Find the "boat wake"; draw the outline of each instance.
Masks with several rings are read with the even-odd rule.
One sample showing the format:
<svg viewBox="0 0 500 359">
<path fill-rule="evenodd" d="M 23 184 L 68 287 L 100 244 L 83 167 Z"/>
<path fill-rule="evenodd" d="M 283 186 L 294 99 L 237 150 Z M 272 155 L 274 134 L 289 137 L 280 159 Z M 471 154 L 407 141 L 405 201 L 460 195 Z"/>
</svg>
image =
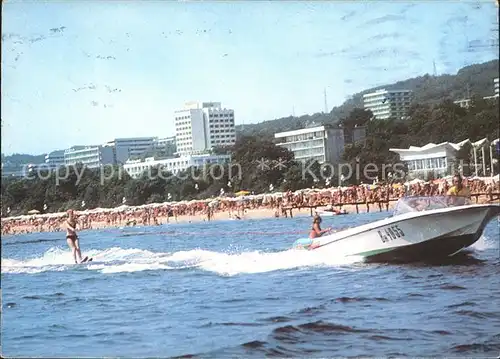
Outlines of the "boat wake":
<svg viewBox="0 0 500 359">
<path fill-rule="evenodd" d="M 489 249 L 495 249 L 499 247 L 499 245 L 498 241 L 496 241 L 483 235 L 482 235 L 477 242 L 476 242 L 469 247 L 469 249 L 475 250 L 477 251 L 481 251 Z"/>
<path fill-rule="evenodd" d="M 229 251 L 222 252 L 200 249 L 172 252 L 155 252 L 136 248 L 126 249 L 115 247 L 103 250 L 86 250 L 84 255 L 94 258 L 92 262 L 78 265 L 74 264 L 72 257 L 68 249 L 60 247 L 52 247 L 40 256 L 21 260 L 2 258 L 1 268 L 3 273 L 37 273 L 51 271 L 80 270 L 89 270 L 98 271 L 105 274 L 110 273 L 133 272 L 161 270 L 187 270 L 192 269 L 201 270 L 223 276 L 232 276 L 240 274 L 263 273 L 267 272 L 315 267 L 342 267 L 352 269 L 346 266 L 365 261 L 362 256 L 346 256 L 344 252 L 333 255 L 327 252 L 299 250 L 292 249 L 278 252 L 252 251 Z M 498 247 L 498 243 L 483 236 L 466 250 L 470 251 L 480 251 Z"/>
<path fill-rule="evenodd" d="M 22 260 L 2 259 L 2 272 L 7 273 L 37 273 L 49 271 L 80 270 L 92 270 L 107 273 L 133 272 L 157 270 L 182 270 L 195 269 L 214 273 L 223 276 L 232 276 L 240 274 L 262 273 L 281 270 L 286 270 L 313 267 L 341 267 L 363 261 L 363 257 L 346 257 L 341 254 L 337 256 L 311 251 L 296 250 L 292 249 L 279 252 L 246 251 L 240 252 L 221 252 L 198 249 L 168 253 L 156 252 L 139 249 L 124 249 L 117 247 L 104 250 L 86 250 L 84 254 L 94 258 L 92 262 L 78 265 L 74 264 L 72 257 L 67 249 L 56 247 L 48 250 L 42 256 Z"/>
</svg>

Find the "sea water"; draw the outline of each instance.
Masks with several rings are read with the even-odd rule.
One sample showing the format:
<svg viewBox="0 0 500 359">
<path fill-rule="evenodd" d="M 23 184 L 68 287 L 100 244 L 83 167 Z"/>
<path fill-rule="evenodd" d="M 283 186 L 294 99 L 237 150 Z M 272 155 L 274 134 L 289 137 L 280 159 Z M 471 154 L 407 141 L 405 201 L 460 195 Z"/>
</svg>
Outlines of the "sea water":
<svg viewBox="0 0 500 359">
<path fill-rule="evenodd" d="M 93 257 L 93 262 L 79 265 L 74 264 L 62 233 L 42 233 L 2 237 L 2 355 L 8 357 L 168 357 L 192 355 L 199 357 L 261 357 L 404 356 L 496 356 L 500 351 L 500 272 L 498 220 L 490 222 L 483 236 L 472 248 L 472 253 L 439 265 L 409 264 L 404 265 L 368 264 L 361 258 L 290 249 L 294 241 L 306 235 L 312 221 L 309 217 L 209 222 L 81 231 L 80 235 L 83 254 Z M 324 218 L 323 226 L 337 228 L 356 226 L 389 216 L 387 212 Z"/>
</svg>

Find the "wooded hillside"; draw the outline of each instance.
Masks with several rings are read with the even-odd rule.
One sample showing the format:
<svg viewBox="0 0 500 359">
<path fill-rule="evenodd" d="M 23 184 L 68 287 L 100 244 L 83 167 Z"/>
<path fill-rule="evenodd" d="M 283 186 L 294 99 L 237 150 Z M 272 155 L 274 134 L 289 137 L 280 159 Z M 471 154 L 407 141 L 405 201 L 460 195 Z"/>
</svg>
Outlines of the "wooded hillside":
<svg viewBox="0 0 500 359">
<path fill-rule="evenodd" d="M 333 108 L 329 114 L 320 113 L 298 117 L 290 116 L 254 124 L 237 125 L 237 132 L 243 135 L 251 135 L 262 136 L 272 140 L 275 133 L 303 128 L 314 123 L 320 124 L 329 123 L 334 124 L 347 117 L 354 108 L 363 108 L 363 95 L 383 88 L 388 89 L 408 89 L 414 92 L 414 102 L 420 104 L 436 104 L 448 99 L 453 101 L 466 98 L 468 92 L 471 97 L 475 95 L 481 97 L 494 95 L 494 86 L 493 79 L 499 77 L 499 60 L 494 60 L 480 64 L 476 64 L 462 68 L 455 74 L 447 74 L 436 76 L 426 75 L 368 89 L 354 95 L 340 106 Z"/>
</svg>

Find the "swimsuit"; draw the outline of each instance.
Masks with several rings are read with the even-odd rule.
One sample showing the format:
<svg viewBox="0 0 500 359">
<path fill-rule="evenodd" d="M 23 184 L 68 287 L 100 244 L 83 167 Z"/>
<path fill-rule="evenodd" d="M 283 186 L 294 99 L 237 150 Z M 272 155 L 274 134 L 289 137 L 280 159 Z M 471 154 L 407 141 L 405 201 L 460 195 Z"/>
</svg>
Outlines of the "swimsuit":
<svg viewBox="0 0 500 359">
<path fill-rule="evenodd" d="M 72 240 L 74 240 L 78 239 L 78 236 L 77 235 L 73 233 L 74 234 L 69 234 L 65 237 Z"/>
<path fill-rule="evenodd" d="M 317 238 L 321 237 L 322 233 L 321 232 L 321 227 L 320 229 L 319 224 L 318 222 L 319 233 L 317 232 L 316 231 L 314 227 L 314 222 L 313 225 L 311 229 L 312 232 L 313 230 L 314 234 L 314 238 Z"/>
<path fill-rule="evenodd" d="M 71 233 L 70 233 L 66 235 L 66 238 L 70 239 L 74 241 L 74 240 L 78 239 L 78 237 L 75 232 Z M 74 228 L 76 226 L 76 222 L 70 223 L 68 220 L 67 223 L 68 224 L 72 227 Z"/>
</svg>

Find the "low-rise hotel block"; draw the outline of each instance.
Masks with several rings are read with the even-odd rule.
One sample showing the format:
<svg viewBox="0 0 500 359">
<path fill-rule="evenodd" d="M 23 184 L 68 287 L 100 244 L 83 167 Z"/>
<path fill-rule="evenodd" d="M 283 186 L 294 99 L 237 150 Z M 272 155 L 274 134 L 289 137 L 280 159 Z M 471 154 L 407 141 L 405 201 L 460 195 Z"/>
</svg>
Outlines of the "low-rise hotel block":
<svg viewBox="0 0 500 359">
<path fill-rule="evenodd" d="M 421 147 L 411 146 L 407 149 L 402 149 L 392 148 L 389 150 L 400 155 L 400 160 L 408 165 L 408 175 L 411 177 L 425 177 L 425 174 L 432 172 L 436 176 L 440 177 L 454 174 L 453 172 L 459 171 L 459 168 L 453 168 L 457 153 L 465 144 L 470 144 L 472 148 L 474 163 L 474 171 L 476 174 L 487 175 L 489 171 L 492 176 L 494 159 L 493 148 L 498 142 L 498 138 L 490 143 L 486 138 L 472 143 L 469 139 L 457 143 L 445 142 L 437 144 L 431 143 Z M 481 150 L 481 162 L 477 151 Z M 489 156 L 489 161 L 486 160 Z M 488 164 L 490 166 L 488 171 Z"/>
<path fill-rule="evenodd" d="M 139 160 L 130 160 L 125 163 L 123 167 L 126 172 L 133 178 L 137 178 L 141 177 L 143 173 L 151 168 L 156 167 L 165 172 L 169 172 L 175 175 L 191 167 L 202 167 L 208 165 L 229 163 L 231 159 L 231 155 L 217 155 L 203 154 L 201 155 L 189 155 L 167 159 L 157 160 L 153 158 L 147 158 L 143 161 Z"/>
<path fill-rule="evenodd" d="M 176 141 L 175 136 L 171 136 L 169 137 L 159 138 L 155 140 L 154 146 L 158 149 L 164 148 L 170 146 L 174 146 L 176 145 Z"/>
<path fill-rule="evenodd" d="M 158 139 L 155 137 L 133 137 L 129 138 L 117 138 L 104 144 L 104 146 L 109 147 L 113 147 L 115 152 L 115 159 L 117 163 L 124 163 L 130 158 L 135 158 L 139 157 L 149 150 L 153 149 L 155 142 Z"/>
<path fill-rule="evenodd" d="M 344 150 L 344 132 L 342 128 L 334 128 L 326 126 L 318 126 L 299 130 L 276 133 L 275 137 L 278 141 L 277 145 L 284 147 L 293 152 L 295 160 L 300 161 L 316 160 L 320 163 L 328 163 L 335 164 L 340 161 Z"/>
<path fill-rule="evenodd" d="M 64 165 L 58 165 L 50 163 L 43 163 L 39 164 L 30 164 L 24 165 L 21 171 L 21 176 L 24 177 L 35 177 L 35 176 L 44 174 L 46 172 L 50 172 L 54 171 L 63 166 Z"/>
<path fill-rule="evenodd" d="M 57 167 L 64 166 L 65 164 L 64 153 L 66 152 L 63 150 L 56 150 L 58 151 L 53 151 L 45 155 L 45 163 L 48 165 Z"/>
<path fill-rule="evenodd" d="M 65 162 L 65 166 L 73 166 L 79 164 L 81 164 L 89 168 L 98 168 L 104 165 L 113 165 L 117 163 L 114 148 L 114 146 L 74 146 L 69 149 L 65 150 L 64 154 Z"/>
</svg>

